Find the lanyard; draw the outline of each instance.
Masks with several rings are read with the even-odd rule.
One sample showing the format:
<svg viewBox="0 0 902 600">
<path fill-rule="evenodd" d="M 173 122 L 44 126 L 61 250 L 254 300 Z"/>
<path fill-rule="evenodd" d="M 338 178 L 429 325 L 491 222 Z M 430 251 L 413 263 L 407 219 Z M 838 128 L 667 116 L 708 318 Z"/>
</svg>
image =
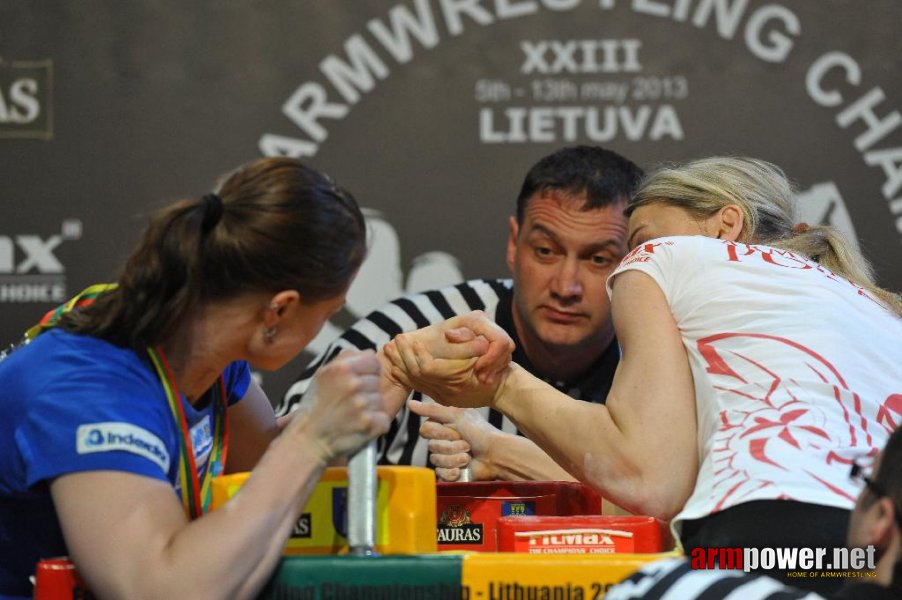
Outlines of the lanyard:
<svg viewBox="0 0 902 600">
<path fill-rule="evenodd" d="M 30 341 L 45 331 L 55 326 L 63 314 L 88 305 L 92 303 L 99 295 L 115 288 L 117 284 L 95 284 L 85 289 L 65 303 L 47 312 L 38 323 L 27 330 L 24 336 L 26 341 Z"/>
<path fill-rule="evenodd" d="M 222 473 L 225 464 L 228 444 L 227 397 L 223 376 L 218 377 L 218 385 L 214 387 L 213 409 L 214 417 L 213 446 L 208 460 L 208 464 L 201 483 L 196 464 L 191 435 L 184 410 L 174 377 L 161 347 L 147 348 L 147 350 L 162 384 L 174 419 L 180 428 L 179 449 L 180 453 L 179 470 L 182 500 L 187 516 L 191 519 L 198 518 L 209 509 L 212 493 L 211 479 Z"/>
<path fill-rule="evenodd" d="M 146 349 L 162 385 L 175 422 L 180 431 L 179 448 L 180 455 L 179 468 L 182 501 L 187 516 L 191 519 L 197 518 L 209 509 L 212 493 L 211 479 L 222 473 L 227 456 L 228 438 L 227 404 L 228 399 L 222 374 L 218 379 L 218 384 L 212 389 L 214 421 L 213 444 L 202 483 L 197 470 L 190 431 L 175 380 L 161 347 Z M 39 323 L 29 329 L 24 336 L 29 341 L 56 325 L 63 314 L 92 303 L 100 294 L 115 288 L 116 284 L 97 284 L 89 287 L 65 303 L 45 314 Z"/>
</svg>

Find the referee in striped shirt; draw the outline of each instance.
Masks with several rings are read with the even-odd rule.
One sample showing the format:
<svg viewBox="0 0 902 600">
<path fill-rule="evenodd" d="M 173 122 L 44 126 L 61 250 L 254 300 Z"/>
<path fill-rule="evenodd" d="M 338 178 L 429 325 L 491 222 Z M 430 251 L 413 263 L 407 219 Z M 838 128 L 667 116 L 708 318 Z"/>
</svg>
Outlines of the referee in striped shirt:
<svg viewBox="0 0 902 600">
<path fill-rule="evenodd" d="M 376 310 L 354 324 L 317 356 L 288 390 L 276 411 L 280 416 L 304 406 L 304 395 L 316 371 L 345 348 L 378 349 L 399 333 L 410 331 L 474 310 L 483 310 L 511 336 L 517 346 L 512 360 L 577 400 L 604 403 L 619 359 L 604 282 L 626 253 L 627 222 L 622 210 L 642 177 L 641 169 L 622 156 L 597 146 L 574 146 L 561 149 L 539 160 L 527 173 L 517 199 L 516 216 L 510 217 L 507 256 L 511 279 L 476 279 L 445 288 L 401 297 Z M 379 440 L 379 464 L 433 466 L 441 479 L 457 480 L 461 467 L 468 466 L 473 479 L 550 480 L 573 479 L 536 446 L 518 434 L 516 427 L 498 412 L 481 409 L 481 414 L 440 406 L 417 391 L 411 394 L 417 414 L 400 398 L 386 400 L 399 409 L 389 432 Z M 447 447 L 433 456 L 438 464 L 433 464 L 427 440 L 420 436 L 423 415 L 429 417 L 430 437 L 464 439 L 458 447 L 473 453 L 448 454 Z M 432 439 L 432 444 L 453 443 L 449 440 Z"/>
</svg>

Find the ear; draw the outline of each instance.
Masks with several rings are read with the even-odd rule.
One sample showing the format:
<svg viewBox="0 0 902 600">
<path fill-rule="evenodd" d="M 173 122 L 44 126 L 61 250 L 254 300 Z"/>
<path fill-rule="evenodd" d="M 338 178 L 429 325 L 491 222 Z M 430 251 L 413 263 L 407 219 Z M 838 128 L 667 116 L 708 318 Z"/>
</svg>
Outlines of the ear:
<svg viewBox="0 0 902 600">
<path fill-rule="evenodd" d="M 269 301 L 264 312 L 263 322 L 265 327 L 269 328 L 277 325 L 282 318 L 290 311 L 294 309 L 300 304 L 301 300 L 299 293 L 294 290 L 284 290 L 272 296 Z"/>
<path fill-rule="evenodd" d="M 519 226 L 515 217 L 510 215 L 509 220 L 509 232 L 507 246 L 507 255 L 506 259 L 509 270 L 513 274 L 516 262 L 517 246 L 517 239 L 519 231 Z"/>
<path fill-rule="evenodd" d="M 734 204 L 730 204 L 723 207 L 708 219 L 707 225 L 711 236 L 720 239 L 735 241 L 739 240 L 743 230 L 744 224 L 744 214 L 739 206 Z"/>
<path fill-rule="evenodd" d="M 886 549 L 891 543 L 896 527 L 896 510 L 891 499 L 887 497 L 881 497 L 871 508 L 874 512 L 872 520 L 868 531 L 869 537 L 868 543 L 872 544 L 879 549 Z"/>
</svg>

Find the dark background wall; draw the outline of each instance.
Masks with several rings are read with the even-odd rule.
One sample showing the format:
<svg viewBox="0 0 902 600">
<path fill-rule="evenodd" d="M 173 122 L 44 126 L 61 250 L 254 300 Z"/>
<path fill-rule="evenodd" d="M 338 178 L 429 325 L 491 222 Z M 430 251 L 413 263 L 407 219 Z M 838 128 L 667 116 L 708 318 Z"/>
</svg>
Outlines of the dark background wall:
<svg viewBox="0 0 902 600">
<path fill-rule="evenodd" d="M 473 277 L 506 274 L 503 257 L 507 218 L 526 169 L 540 157 L 563 145 L 599 142 L 646 166 L 715 154 L 749 154 L 781 164 L 800 189 L 804 220 L 835 223 L 856 237 L 887 288 L 902 289 L 902 3 L 895 0 L 513 0 L 286 1 L 141 2 L 0 0 L 0 344 L 12 342 L 47 309 L 91 283 L 111 278 L 151 211 L 172 199 L 207 193 L 225 171 L 266 153 L 302 156 L 350 189 L 368 210 L 375 247 L 345 309 L 312 346 L 318 349 L 344 325 L 398 293 Z M 280 374 L 264 374 L 264 388 L 278 397 L 310 355 L 306 353 Z"/>
</svg>

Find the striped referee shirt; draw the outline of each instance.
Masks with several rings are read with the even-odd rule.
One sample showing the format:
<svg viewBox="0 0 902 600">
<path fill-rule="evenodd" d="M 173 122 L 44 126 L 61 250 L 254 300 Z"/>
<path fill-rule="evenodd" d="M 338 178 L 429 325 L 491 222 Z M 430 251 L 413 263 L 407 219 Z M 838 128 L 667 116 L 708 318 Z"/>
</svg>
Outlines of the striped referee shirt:
<svg viewBox="0 0 902 600">
<path fill-rule="evenodd" d="M 615 340 L 586 372 L 572 381 L 563 382 L 550 380 L 538 372 L 523 351 L 514 326 L 512 312 L 513 282 L 509 279 L 477 279 L 440 289 L 408 295 L 392 301 L 355 323 L 309 364 L 294 384 L 290 386 L 276 410 L 279 417 L 303 406 L 303 397 L 317 369 L 331 360 L 344 349 L 378 349 L 400 333 L 412 331 L 475 310 L 482 310 L 510 335 L 517 346 L 512 359 L 527 370 L 573 398 L 603 404 L 609 391 L 619 357 L 618 345 Z M 379 439 L 379 464 L 425 466 L 433 467 L 428 458 L 427 441 L 418 436 L 422 417 L 409 411 L 405 404 L 394 420 L 389 431 Z M 482 408 L 483 415 L 493 426 L 509 433 L 519 433 L 515 425 L 497 411 Z M 432 399 L 415 391 L 411 398 L 428 402 Z"/>
<path fill-rule="evenodd" d="M 825 597 L 812 592 L 790 587 L 767 576 L 751 574 L 736 570 L 692 570 L 687 559 L 669 559 L 650 563 L 617 585 L 607 590 L 604 596 L 605 600 L 723 600 L 790 600 L 794 599 L 821 600 Z"/>
</svg>

